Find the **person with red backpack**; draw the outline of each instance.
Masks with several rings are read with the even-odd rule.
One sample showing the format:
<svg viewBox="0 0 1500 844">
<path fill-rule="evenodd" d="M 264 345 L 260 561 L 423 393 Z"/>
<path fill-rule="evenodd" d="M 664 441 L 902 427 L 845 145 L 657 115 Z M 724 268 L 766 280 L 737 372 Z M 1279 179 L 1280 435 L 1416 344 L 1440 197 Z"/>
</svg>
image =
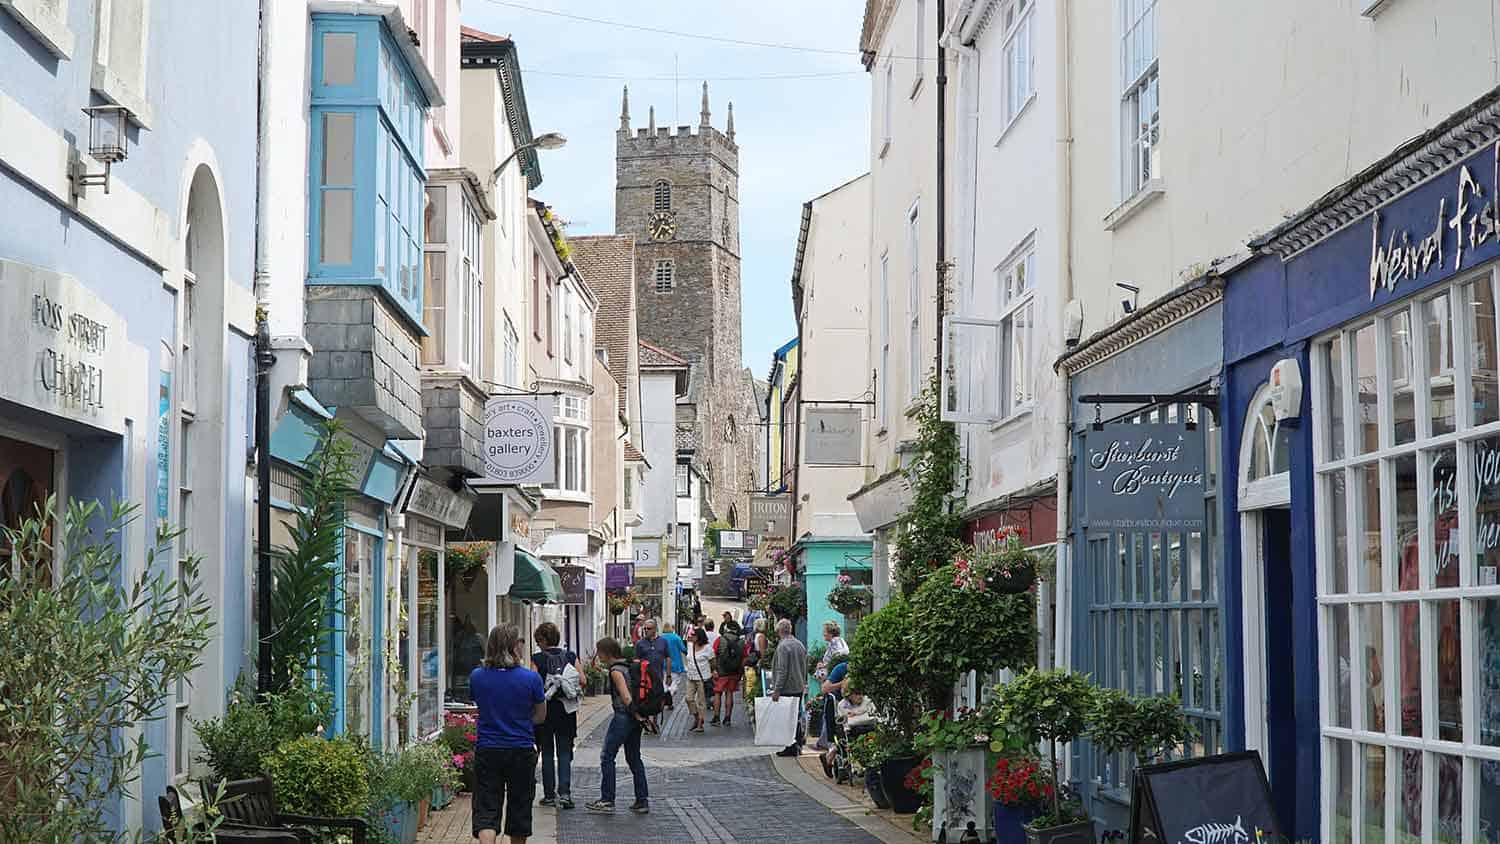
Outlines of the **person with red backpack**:
<svg viewBox="0 0 1500 844">
<path fill-rule="evenodd" d="M 654 670 L 651 660 L 626 661 L 619 643 L 610 637 L 596 643 L 596 657 L 609 663 L 609 682 L 614 712 L 607 728 L 601 756 L 601 798 L 585 805 L 589 812 L 614 813 L 616 791 L 616 758 L 622 747 L 633 779 L 635 802 L 629 807 L 632 812 L 643 815 L 650 813 L 647 777 L 640 751 L 641 737 L 647 722 L 661 711 L 664 697 L 661 674 Z"/>
</svg>

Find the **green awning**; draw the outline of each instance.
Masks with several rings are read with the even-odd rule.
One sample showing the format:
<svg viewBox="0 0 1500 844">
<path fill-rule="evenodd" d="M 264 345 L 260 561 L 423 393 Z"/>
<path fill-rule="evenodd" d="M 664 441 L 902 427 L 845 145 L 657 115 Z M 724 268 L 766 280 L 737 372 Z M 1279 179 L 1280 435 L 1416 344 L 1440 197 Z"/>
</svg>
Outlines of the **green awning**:
<svg viewBox="0 0 1500 844">
<path fill-rule="evenodd" d="M 510 599 L 534 603 L 560 603 L 564 595 L 559 575 L 547 564 L 524 550 L 517 548 L 514 557 L 515 563 L 513 583 L 508 593 Z"/>
</svg>

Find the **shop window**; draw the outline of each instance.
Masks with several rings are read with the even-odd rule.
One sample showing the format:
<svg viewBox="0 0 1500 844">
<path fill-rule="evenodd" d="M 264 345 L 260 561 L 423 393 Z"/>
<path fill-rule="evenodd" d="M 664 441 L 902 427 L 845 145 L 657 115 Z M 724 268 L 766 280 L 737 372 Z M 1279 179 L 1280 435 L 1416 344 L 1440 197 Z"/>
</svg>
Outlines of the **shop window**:
<svg viewBox="0 0 1500 844">
<path fill-rule="evenodd" d="M 1387 812 L 1393 810 L 1397 833 L 1457 841 L 1466 822 L 1482 830 L 1500 828 L 1500 770 L 1486 748 L 1500 747 L 1500 437 L 1495 390 L 1496 332 L 1494 279 L 1486 272 L 1394 305 L 1369 320 L 1345 327 L 1319 340 L 1312 349 L 1313 394 L 1320 671 L 1329 703 L 1322 712 L 1323 768 L 1331 773 L 1320 801 L 1327 811 L 1323 840 L 1349 840 L 1349 830 L 1364 829 L 1364 841 L 1384 832 Z M 1478 818 L 1463 818 L 1463 806 L 1471 806 Z"/>
<path fill-rule="evenodd" d="M 1224 749 L 1225 657 L 1220 600 L 1220 573 L 1217 487 L 1205 484 L 1204 529 L 1185 531 L 1111 531 L 1087 535 L 1080 586 L 1087 607 L 1080 663 L 1102 685 L 1141 695 L 1176 695 L 1197 735 L 1190 743 L 1171 752 L 1173 756 L 1200 756 L 1220 752 Z M 1096 790 L 1128 801 L 1133 759 L 1089 748 L 1086 758 Z M 1212 416 L 1192 407 L 1166 406 L 1119 420 L 1128 423 L 1169 423 L 1193 419 L 1197 426 L 1184 432 L 1210 442 L 1220 434 Z M 1217 452 L 1205 449 L 1207 476 L 1217 477 Z"/>
</svg>

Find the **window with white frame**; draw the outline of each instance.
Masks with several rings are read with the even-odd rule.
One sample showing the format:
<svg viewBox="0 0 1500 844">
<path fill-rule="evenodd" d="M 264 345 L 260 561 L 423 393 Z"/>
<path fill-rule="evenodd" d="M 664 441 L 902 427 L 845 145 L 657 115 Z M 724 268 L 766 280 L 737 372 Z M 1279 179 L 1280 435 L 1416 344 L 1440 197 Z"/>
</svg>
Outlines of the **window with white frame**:
<svg viewBox="0 0 1500 844">
<path fill-rule="evenodd" d="M 481 266 L 481 217 L 465 194 L 461 202 L 463 225 L 461 248 L 461 263 L 458 282 L 461 287 L 463 298 L 463 339 L 461 364 L 478 378 L 483 352 L 483 317 L 484 311 Z"/>
<path fill-rule="evenodd" d="M 424 257 L 423 326 L 427 333 L 421 342 L 421 363 L 431 365 L 442 365 L 445 360 L 447 330 L 446 288 L 447 236 L 447 185 L 429 185 L 426 189 L 423 230 L 425 245 Z"/>
<path fill-rule="evenodd" d="M 1131 197 L 1156 175 L 1151 155 L 1159 141 L 1159 81 L 1156 0 L 1121 0 L 1121 57 L 1122 197 Z"/>
<path fill-rule="evenodd" d="M 627 510 L 634 510 L 634 469 L 630 466 L 625 466 L 623 473 L 622 489 L 623 493 L 623 507 Z"/>
<path fill-rule="evenodd" d="M 908 369 L 907 373 L 909 398 L 914 401 L 920 396 L 922 365 L 921 355 L 920 308 L 919 202 L 914 202 L 908 213 L 907 227 L 908 281 Z"/>
<path fill-rule="evenodd" d="M 1005 119 L 1006 124 L 1013 120 L 1034 94 L 1034 73 L 1033 40 L 1034 18 L 1031 0 L 1009 0 L 1002 14 L 1005 36 L 1003 49 L 1006 84 L 1006 96 Z"/>
<path fill-rule="evenodd" d="M 193 487 L 196 477 L 191 456 L 195 446 L 196 376 L 197 370 L 193 340 L 197 322 L 198 278 L 195 269 L 197 246 L 194 230 L 190 224 L 185 241 L 185 262 L 181 294 L 182 326 L 177 368 L 177 385 L 179 413 L 176 523 L 183 532 L 176 538 L 177 550 L 174 570 L 178 583 L 185 588 L 190 584 L 190 561 L 195 551 Z M 189 775 L 192 728 L 189 719 L 192 701 L 192 682 L 180 681 L 175 685 L 172 738 L 171 769 L 174 782 L 183 783 Z"/>
<path fill-rule="evenodd" d="M 677 464 L 675 468 L 675 485 L 677 497 L 688 497 L 690 494 L 690 480 L 689 467 L 685 464 Z"/>
<path fill-rule="evenodd" d="M 554 425 L 554 458 L 555 480 L 546 486 L 550 490 L 566 493 L 583 494 L 588 493 L 588 449 L 590 433 L 587 414 L 587 398 L 575 395 L 564 395 L 559 397 Z"/>
<path fill-rule="evenodd" d="M 653 211 L 664 211 L 671 210 L 672 206 L 672 188 L 670 182 L 664 179 L 660 179 L 655 182 L 653 190 Z"/>
<path fill-rule="evenodd" d="M 1500 826 L 1500 438 L 1500 394 L 1497 390 L 1496 278 L 1492 268 L 1426 292 L 1320 339 L 1313 348 L 1315 508 L 1322 737 L 1323 841 L 1349 841 L 1370 828 L 1393 829 L 1396 840 L 1478 841 Z"/>
<path fill-rule="evenodd" d="M 504 319 L 504 358 L 503 362 L 504 370 L 503 376 L 505 385 L 513 387 L 520 387 L 519 348 L 519 337 L 509 316 L 507 314 Z"/>
<path fill-rule="evenodd" d="M 1011 415 L 1027 407 L 1034 398 L 1035 342 L 1035 251 L 1029 244 L 1023 253 L 997 269 L 996 278 L 1002 311 L 1000 337 L 1001 344 L 1000 391 L 1002 417 Z"/>
<path fill-rule="evenodd" d="M 915 9 L 913 37 L 913 57 L 914 77 L 910 97 L 915 98 L 920 89 L 924 76 L 926 68 L 925 64 L 927 51 L 926 38 L 927 0 L 915 0 Z"/>
<path fill-rule="evenodd" d="M 565 363 L 572 363 L 573 359 L 572 327 L 573 319 L 572 291 L 564 286 L 561 299 L 562 336 L 563 358 Z"/>
<path fill-rule="evenodd" d="M 590 331 L 590 313 L 588 307 L 580 300 L 577 325 L 578 359 L 581 364 L 588 361 L 590 357 L 589 337 Z"/>
<path fill-rule="evenodd" d="M 880 258 L 879 273 L 879 293 L 881 349 L 879 364 L 876 375 L 876 388 L 878 393 L 880 429 L 884 430 L 888 423 L 889 393 L 892 392 L 889 378 L 890 350 L 890 318 L 889 257 L 888 253 L 883 253 Z"/>
<path fill-rule="evenodd" d="M 673 260 L 656 260 L 654 270 L 654 288 L 656 293 L 668 293 L 673 290 L 675 282 L 675 268 Z"/>
</svg>

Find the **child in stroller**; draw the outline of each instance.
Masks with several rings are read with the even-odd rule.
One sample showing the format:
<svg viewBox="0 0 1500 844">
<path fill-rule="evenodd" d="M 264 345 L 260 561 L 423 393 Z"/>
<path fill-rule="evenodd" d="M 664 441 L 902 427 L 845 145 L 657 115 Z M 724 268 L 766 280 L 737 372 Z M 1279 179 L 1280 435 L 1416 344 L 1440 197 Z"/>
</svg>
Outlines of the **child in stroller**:
<svg viewBox="0 0 1500 844">
<path fill-rule="evenodd" d="M 838 703 L 836 721 L 832 746 L 820 755 L 820 760 L 826 776 L 844 784 L 853 784 L 856 773 L 849 751 L 849 743 L 860 735 L 873 731 L 876 725 L 869 702 L 859 690 L 851 687 Z"/>
</svg>

